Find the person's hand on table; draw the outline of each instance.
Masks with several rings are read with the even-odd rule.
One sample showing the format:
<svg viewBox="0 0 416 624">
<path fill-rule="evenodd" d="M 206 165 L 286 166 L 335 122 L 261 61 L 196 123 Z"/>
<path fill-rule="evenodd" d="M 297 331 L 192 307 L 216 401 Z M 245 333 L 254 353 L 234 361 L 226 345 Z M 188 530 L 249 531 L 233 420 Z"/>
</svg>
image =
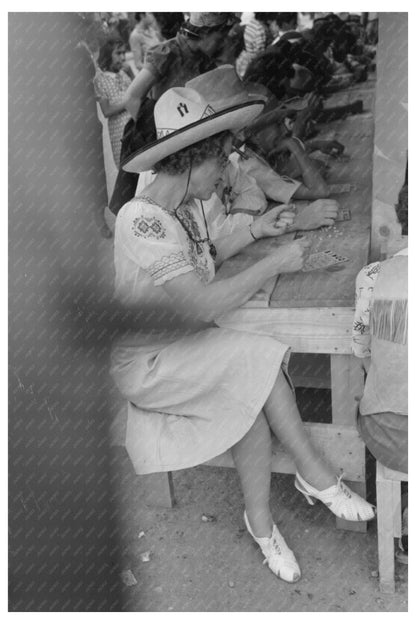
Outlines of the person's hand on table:
<svg viewBox="0 0 416 624">
<path fill-rule="evenodd" d="M 333 225 L 338 213 L 339 205 L 337 201 L 330 199 L 319 199 L 303 207 L 299 208 L 293 224 L 289 228 L 290 231 L 301 230 L 312 230 L 324 226 L 331 226 Z"/>
<path fill-rule="evenodd" d="M 272 252 L 271 255 L 276 261 L 276 269 L 278 273 L 282 273 L 295 272 L 301 270 L 304 264 L 305 259 L 309 254 L 309 249 L 311 245 L 311 242 L 305 238 L 300 238 L 282 245 Z"/>
<path fill-rule="evenodd" d="M 251 226 L 251 233 L 258 239 L 263 238 L 280 236 L 286 232 L 288 228 L 292 226 L 296 215 L 290 210 L 291 206 L 284 204 L 273 207 L 264 214 L 256 219 Z"/>
</svg>

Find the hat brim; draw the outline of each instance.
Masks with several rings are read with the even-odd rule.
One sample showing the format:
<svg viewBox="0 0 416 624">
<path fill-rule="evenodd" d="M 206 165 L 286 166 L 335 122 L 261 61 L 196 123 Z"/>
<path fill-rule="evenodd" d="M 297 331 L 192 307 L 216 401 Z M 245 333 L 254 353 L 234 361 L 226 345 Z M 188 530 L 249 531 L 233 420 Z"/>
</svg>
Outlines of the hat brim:
<svg viewBox="0 0 416 624">
<path fill-rule="evenodd" d="M 137 173 L 151 169 L 153 165 L 168 156 L 182 149 L 220 132 L 227 130 L 240 130 L 252 122 L 262 111 L 264 107 L 264 101 L 259 99 L 230 107 L 221 111 L 208 116 L 153 142 L 148 144 L 131 155 L 121 163 L 122 170 L 129 172 Z"/>
</svg>

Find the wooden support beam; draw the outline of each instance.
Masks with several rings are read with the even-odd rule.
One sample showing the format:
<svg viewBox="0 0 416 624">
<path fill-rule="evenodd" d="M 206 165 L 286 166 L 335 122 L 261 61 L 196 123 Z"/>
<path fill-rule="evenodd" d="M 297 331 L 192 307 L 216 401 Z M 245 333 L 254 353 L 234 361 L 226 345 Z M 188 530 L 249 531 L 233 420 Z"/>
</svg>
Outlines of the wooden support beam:
<svg viewBox="0 0 416 624">
<path fill-rule="evenodd" d="M 271 336 L 290 346 L 296 353 L 331 354 L 351 354 L 351 341 L 354 307 L 344 307 L 326 308 L 322 307 L 310 308 L 241 308 L 227 313 L 216 319 L 218 326 Z"/>
<path fill-rule="evenodd" d="M 358 359 L 351 355 L 331 355 L 331 376 L 332 398 L 332 419 L 333 423 L 338 425 L 342 424 L 354 427 L 356 418 L 358 402 L 362 395 L 364 384 L 364 373 Z"/>
<path fill-rule="evenodd" d="M 337 426 L 319 423 L 304 423 L 305 428 L 314 446 L 323 459 L 338 473 L 343 472 L 346 478 L 352 481 L 365 482 L 365 447 L 358 433 L 354 428 L 346 426 Z M 272 452 L 272 472 L 288 474 L 294 474 L 296 470 L 295 464 L 279 442 L 274 437 Z M 231 451 L 227 452 L 207 462 L 206 465 L 225 467 L 234 467 Z"/>
</svg>

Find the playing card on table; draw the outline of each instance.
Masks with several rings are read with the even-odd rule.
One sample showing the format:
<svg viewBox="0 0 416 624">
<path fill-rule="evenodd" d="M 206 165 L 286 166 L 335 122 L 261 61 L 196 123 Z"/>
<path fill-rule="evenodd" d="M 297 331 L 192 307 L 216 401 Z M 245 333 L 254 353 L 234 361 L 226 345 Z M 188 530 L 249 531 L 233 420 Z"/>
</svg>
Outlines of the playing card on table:
<svg viewBox="0 0 416 624">
<path fill-rule="evenodd" d="M 335 219 L 336 222 L 348 221 L 351 220 L 351 213 L 349 209 L 347 208 L 340 208 L 337 216 Z"/>
<path fill-rule="evenodd" d="M 336 264 L 347 262 L 350 259 L 335 253 L 330 250 L 324 250 L 326 251 L 317 252 L 310 255 L 306 260 L 302 269 L 304 272 L 326 268 Z"/>
<path fill-rule="evenodd" d="M 341 183 L 337 184 L 330 184 L 329 187 L 329 193 L 330 195 L 335 194 L 340 194 L 347 193 L 355 191 L 358 187 L 354 184 L 348 183 Z"/>
</svg>

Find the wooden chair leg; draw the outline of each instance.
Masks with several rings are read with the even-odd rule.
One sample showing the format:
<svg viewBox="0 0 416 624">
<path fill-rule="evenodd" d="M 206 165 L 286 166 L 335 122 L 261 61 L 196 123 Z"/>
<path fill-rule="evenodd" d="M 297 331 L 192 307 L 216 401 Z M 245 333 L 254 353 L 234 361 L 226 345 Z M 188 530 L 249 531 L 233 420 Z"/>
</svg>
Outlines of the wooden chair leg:
<svg viewBox="0 0 416 624">
<path fill-rule="evenodd" d="M 395 593 L 394 570 L 394 510 L 392 507 L 392 502 L 394 498 L 394 489 L 392 481 L 377 481 L 377 507 L 378 511 L 377 516 L 378 545 L 379 573 L 380 591 L 386 593 Z"/>
<path fill-rule="evenodd" d="M 397 481 L 392 482 L 393 494 L 392 504 L 393 516 L 393 527 L 394 537 L 401 537 L 402 522 L 401 503 L 401 482 Z"/>
<path fill-rule="evenodd" d="M 173 480 L 171 471 L 164 473 L 158 473 L 146 475 L 143 476 L 145 487 L 145 500 L 146 504 L 153 506 L 171 508 L 175 504 Z"/>
</svg>

